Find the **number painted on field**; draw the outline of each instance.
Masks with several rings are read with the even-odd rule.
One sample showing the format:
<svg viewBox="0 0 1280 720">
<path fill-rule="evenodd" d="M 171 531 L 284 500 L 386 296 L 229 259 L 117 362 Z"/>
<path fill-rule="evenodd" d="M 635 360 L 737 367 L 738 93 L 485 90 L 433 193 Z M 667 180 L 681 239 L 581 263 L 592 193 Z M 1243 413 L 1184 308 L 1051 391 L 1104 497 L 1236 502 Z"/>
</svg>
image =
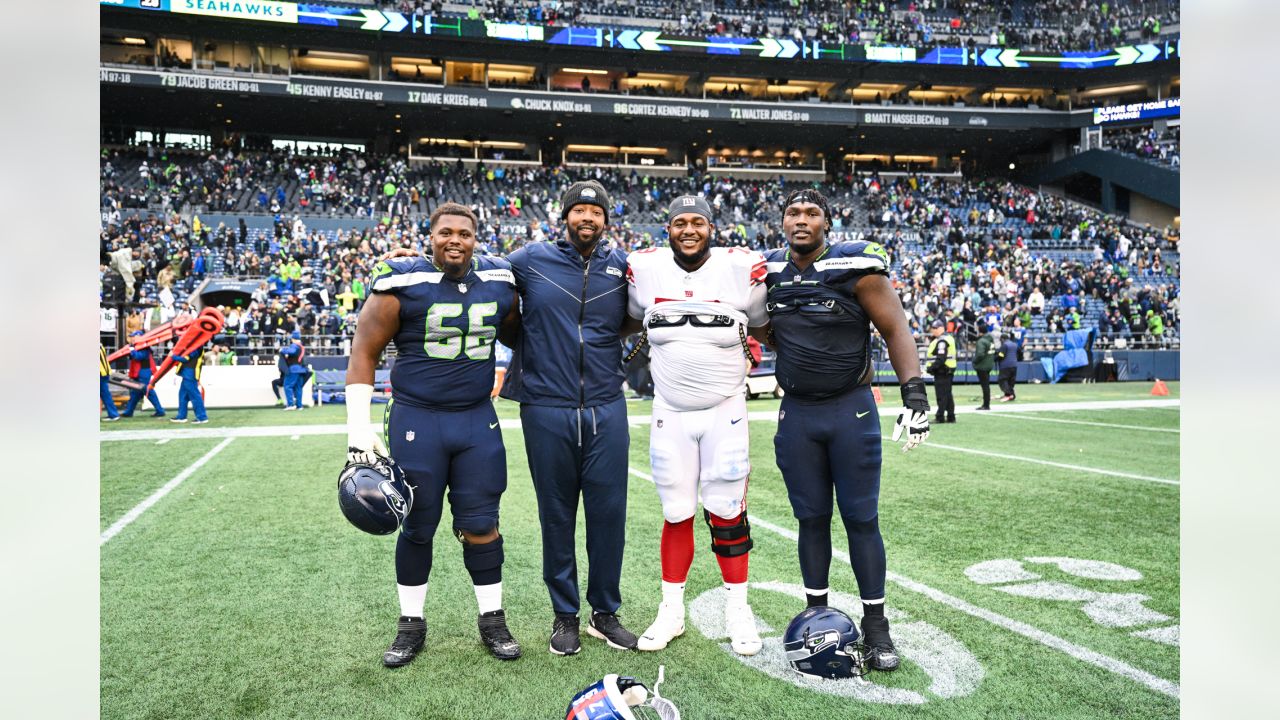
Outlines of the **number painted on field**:
<svg viewBox="0 0 1280 720">
<path fill-rule="evenodd" d="M 1173 618 L 1145 606 L 1150 597 L 1146 594 L 1126 592 L 1101 592 L 1061 582 L 1043 580 L 1041 574 L 1027 568 L 1026 564 L 1055 566 L 1063 573 L 1082 579 L 1131 582 L 1143 579 L 1141 572 L 1115 563 L 1064 557 L 1027 557 L 1022 560 L 998 559 L 975 563 L 964 570 L 966 577 L 974 582 L 1011 595 L 1041 600 L 1079 603 L 1082 612 L 1098 625 L 1111 628 L 1129 628 L 1166 622 Z M 1172 646 L 1179 646 L 1179 625 L 1132 632 L 1133 636 Z"/>
<path fill-rule="evenodd" d="M 456 359 L 464 348 L 466 357 L 473 360 L 487 360 L 492 352 L 497 326 L 485 324 L 485 320 L 497 314 L 497 302 L 471 304 L 467 310 L 468 328 L 465 333 L 459 328 L 443 324 L 446 319 L 461 317 L 464 307 L 459 303 L 435 303 L 428 308 L 426 322 L 426 333 L 424 348 L 429 357 L 446 360 Z"/>
<path fill-rule="evenodd" d="M 929 676 L 929 686 L 916 689 L 884 686 L 876 683 L 874 672 L 867 678 L 832 680 L 812 677 L 796 672 L 786 661 L 781 633 L 757 618 L 757 623 L 763 642 L 762 650 L 754 656 L 744 657 L 734 653 L 727 639 L 723 614 L 724 588 L 713 588 L 701 594 L 689 604 L 688 617 L 703 636 L 719 642 L 721 648 L 744 664 L 774 678 L 808 690 L 876 704 L 923 704 L 932 700 L 963 697 L 974 693 L 985 675 L 983 667 L 966 647 L 956 639 L 929 623 L 910 620 L 903 612 L 886 607 L 886 614 L 893 622 L 894 642 L 904 662 L 914 663 Z M 803 588 L 797 584 L 774 582 L 751 582 L 752 590 L 775 592 L 798 600 L 797 608 L 803 608 L 805 597 Z M 831 591 L 828 602 L 858 620 L 861 614 L 861 601 L 855 596 Z"/>
</svg>

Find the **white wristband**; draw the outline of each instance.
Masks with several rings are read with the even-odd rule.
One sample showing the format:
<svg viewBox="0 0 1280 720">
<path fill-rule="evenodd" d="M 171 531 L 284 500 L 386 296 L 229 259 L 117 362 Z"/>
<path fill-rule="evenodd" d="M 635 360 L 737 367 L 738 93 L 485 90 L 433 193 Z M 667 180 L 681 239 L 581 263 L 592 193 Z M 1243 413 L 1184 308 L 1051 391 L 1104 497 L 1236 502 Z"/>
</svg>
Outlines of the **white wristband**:
<svg viewBox="0 0 1280 720">
<path fill-rule="evenodd" d="M 348 428 L 367 428 L 370 424 L 370 413 L 373 390 L 373 386 L 368 384 L 350 384 L 345 386 L 345 396 Z"/>
</svg>

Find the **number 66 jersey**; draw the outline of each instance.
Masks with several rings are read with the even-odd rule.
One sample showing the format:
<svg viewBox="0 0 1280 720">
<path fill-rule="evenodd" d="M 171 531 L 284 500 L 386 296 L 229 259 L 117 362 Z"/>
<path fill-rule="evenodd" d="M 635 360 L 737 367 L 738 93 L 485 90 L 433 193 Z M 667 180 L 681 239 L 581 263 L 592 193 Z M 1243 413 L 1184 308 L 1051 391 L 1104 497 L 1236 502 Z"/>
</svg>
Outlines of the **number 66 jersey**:
<svg viewBox="0 0 1280 720">
<path fill-rule="evenodd" d="M 463 410 L 489 400 L 494 381 L 494 347 L 499 326 L 515 304 L 515 286 L 512 272 L 505 260 L 475 255 L 470 270 L 459 280 L 452 279 L 424 258 L 397 258 L 379 263 L 372 272 L 372 292 L 395 294 L 400 301 L 400 326 L 394 337 L 397 356 L 390 375 L 395 402 L 430 410 Z"/>
<path fill-rule="evenodd" d="M 727 398 L 743 394 L 749 360 L 746 348 L 747 328 L 767 325 L 764 257 L 760 253 L 739 248 L 711 248 L 705 263 L 694 271 L 687 271 L 676 263 L 671 247 L 640 249 L 628 255 L 629 315 L 642 321 L 651 348 L 650 357 L 657 401 L 676 411 L 701 410 L 715 406 Z"/>
</svg>

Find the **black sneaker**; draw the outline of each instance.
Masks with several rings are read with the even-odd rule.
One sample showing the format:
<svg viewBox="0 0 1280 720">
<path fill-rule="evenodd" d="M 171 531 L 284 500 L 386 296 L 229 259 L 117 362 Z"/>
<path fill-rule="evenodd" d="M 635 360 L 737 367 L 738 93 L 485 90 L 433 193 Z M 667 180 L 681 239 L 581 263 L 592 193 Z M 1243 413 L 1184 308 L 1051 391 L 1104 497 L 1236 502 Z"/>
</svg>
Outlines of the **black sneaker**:
<svg viewBox="0 0 1280 720">
<path fill-rule="evenodd" d="M 863 617 L 861 624 L 863 636 L 864 653 L 868 666 L 874 669 L 882 671 L 891 671 L 899 666 L 899 657 L 894 646 L 889 633 L 889 624 L 885 616 L 874 616 L 868 615 Z"/>
<path fill-rule="evenodd" d="M 556 613 L 549 649 L 552 654 L 559 655 L 574 655 L 581 651 L 579 635 L 579 627 L 580 621 L 577 615 Z"/>
<path fill-rule="evenodd" d="M 426 633 L 426 626 L 424 618 L 400 616 L 398 623 L 398 632 L 390 647 L 384 652 L 383 659 L 384 666 L 391 668 L 400 667 L 413 661 L 424 645 Z"/>
<path fill-rule="evenodd" d="M 480 638 L 493 656 L 501 660 L 513 660 L 521 657 L 521 648 L 509 631 L 506 622 L 504 610 L 500 609 L 478 615 L 478 625 Z"/>
<path fill-rule="evenodd" d="M 617 649 L 631 650 L 637 647 L 637 637 L 623 626 L 615 613 L 593 612 L 589 622 L 588 635 L 604 640 L 611 647 Z"/>
</svg>

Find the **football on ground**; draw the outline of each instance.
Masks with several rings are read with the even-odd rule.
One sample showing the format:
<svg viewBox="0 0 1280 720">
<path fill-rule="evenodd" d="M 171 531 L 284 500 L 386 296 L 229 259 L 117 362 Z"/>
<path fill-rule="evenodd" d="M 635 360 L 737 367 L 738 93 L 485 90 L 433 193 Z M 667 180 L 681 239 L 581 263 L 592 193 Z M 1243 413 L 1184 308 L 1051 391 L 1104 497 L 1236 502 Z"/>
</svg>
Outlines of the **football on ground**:
<svg viewBox="0 0 1280 720">
<path fill-rule="evenodd" d="M 738 657 L 724 636 L 720 575 L 702 525 L 687 590 L 686 632 L 659 653 L 621 652 L 583 634 L 581 654 L 561 658 L 546 652 L 553 617 L 541 573 L 540 526 L 515 404 L 497 401 L 508 455 L 509 485 L 502 502 L 505 607 L 510 630 L 526 649 L 522 659 L 503 663 L 489 656 L 477 635 L 475 602 L 458 543 L 448 542 L 446 515 L 437 538 L 426 611 L 426 647 L 411 665 L 391 672 L 382 666 L 382 653 L 397 631 L 392 536 L 367 536 L 346 523 L 336 503 L 336 481 L 346 456 L 343 406 L 286 415 L 269 409 L 211 410 L 207 426 L 158 427 L 135 421 L 103 427 L 101 448 L 101 713 L 108 718 L 561 718 L 573 694 L 613 672 L 651 682 L 665 665 L 663 691 L 688 719 L 732 717 L 813 718 L 1172 717 L 1179 712 L 1179 386 L 1169 382 L 1170 396 L 1152 399 L 1145 383 L 1123 384 L 1019 387 L 1018 401 L 989 413 L 961 412 L 957 424 L 936 426 L 926 445 L 906 455 L 886 439 L 880 508 L 889 566 L 887 609 L 902 662 L 896 672 L 838 681 L 807 678 L 786 667 L 781 634 L 804 603 L 795 545 L 796 524 L 772 453 L 778 401 L 765 398 L 748 403 L 753 468 L 747 501 L 753 535 L 750 599 L 765 646 L 756 656 Z M 648 474 L 648 402 L 630 402 L 631 465 L 621 618 L 634 633 L 644 631 L 659 605 L 661 508 Z M 835 522 L 830 602 L 857 619 L 861 613 L 841 523 Z M 957 407 L 977 405 L 977 387 L 957 386 Z M 882 431 L 888 437 L 897 407 L 880 405 Z M 579 582 L 585 587 L 585 542 L 579 520 Z"/>
</svg>

